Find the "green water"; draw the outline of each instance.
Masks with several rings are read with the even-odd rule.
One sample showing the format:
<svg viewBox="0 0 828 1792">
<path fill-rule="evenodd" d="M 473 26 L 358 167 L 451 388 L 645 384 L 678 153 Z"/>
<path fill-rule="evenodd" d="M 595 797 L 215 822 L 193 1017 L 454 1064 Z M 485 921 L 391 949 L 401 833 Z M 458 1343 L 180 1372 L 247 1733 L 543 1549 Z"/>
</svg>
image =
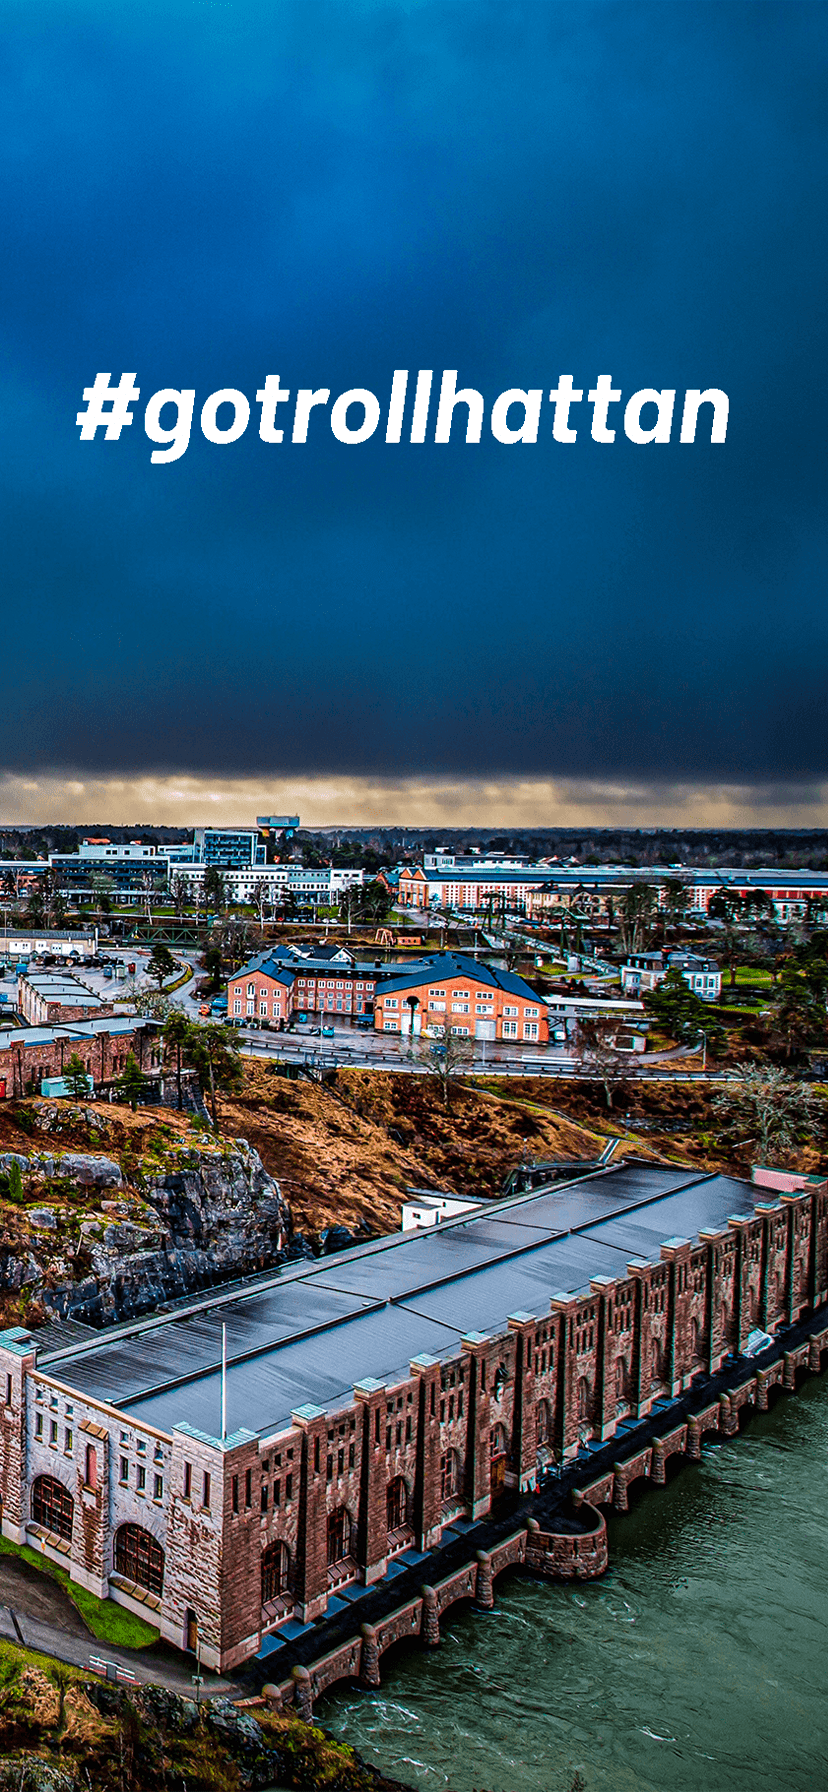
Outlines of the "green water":
<svg viewBox="0 0 828 1792">
<path fill-rule="evenodd" d="M 382 1660 L 383 1687 L 374 1695 L 340 1687 L 318 1705 L 318 1719 L 388 1773 L 416 1786 L 460 1792 L 568 1792 L 576 1772 L 593 1792 L 825 1792 L 828 1780 L 828 1377 L 823 1377 L 749 1422 L 739 1438 L 706 1447 L 701 1465 L 685 1465 L 666 1489 L 645 1488 L 630 1514 L 610 1521 L 610 1573 L 601 1583 L 566 1588 L 507 1575 L 496 1583 L 496 1611 L 485 1615 L 461 1606 L 445 1615 L 440 1649 L 396 1651 Z"/>
</svg>

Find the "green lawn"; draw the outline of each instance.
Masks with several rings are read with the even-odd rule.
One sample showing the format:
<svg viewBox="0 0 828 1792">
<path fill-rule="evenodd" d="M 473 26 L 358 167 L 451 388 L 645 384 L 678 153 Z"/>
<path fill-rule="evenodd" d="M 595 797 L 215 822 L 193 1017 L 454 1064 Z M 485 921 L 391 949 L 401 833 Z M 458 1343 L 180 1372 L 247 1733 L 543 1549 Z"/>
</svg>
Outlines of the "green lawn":
<svg viewBox="0 0 828 1792">
<path fill-rule="evenodd" d="M 0 1536 L 0 1553 L 19 1557 L 60 1584 L 80 1613 L 96 1638 L 117 1645 L 130 1648 L 142 1648 L 159 1643 L 159 1631 L 136 1615 L 112 1601 L 102 1601 L 85 1589 L 70 1581 L 69 1573 L 40 1553 L 27 1546 L 20 1546 Z"/>
<path fill-rule="evenodd" d="M 771 987 L 773 982 L 771 971 L 755 967 L 745 966 L 736 966 L 736 986 L 751 985 L 767 987 Z M 723 975 L 723 987 L 729 987 L 729 972 L 725 971 Z"/>
</svg>

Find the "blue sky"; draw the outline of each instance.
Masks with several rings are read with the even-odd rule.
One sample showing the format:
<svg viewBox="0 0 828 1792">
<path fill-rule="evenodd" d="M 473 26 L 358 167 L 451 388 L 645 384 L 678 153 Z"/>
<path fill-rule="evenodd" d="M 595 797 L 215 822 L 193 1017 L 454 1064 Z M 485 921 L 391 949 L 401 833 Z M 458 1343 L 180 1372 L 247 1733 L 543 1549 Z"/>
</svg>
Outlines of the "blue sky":
<svg viewBox="0 0 828 1792">
<path fill-rule="evenodd" d="M 106 0 L 6 0 L 0 29 L 2 300 L 4 685 L 0 767 L 11 777 L 259 779 L 557 780 L 812 790 L 826 778 L 825 430 L 826 6 L 819 4 L 552 4 L 481 0 L 213 0 L 114 7 Z M 196 388 L 196 409 L 218 387 L 254 393 L 269 371 L 289 387 L 371 388 L 385 404 L 394 367 L 452 369 L 490 402 L 506 386 L 551 388 L 568 371 L 584 390 L 607 371 L 626 397 L 641 388 L 722 387 L 732 403 L 727 443 L 637 447 L 592 443 L 585 418 L 573 446 L 553 443 L 549 402 L 536 447 L 464 443 L 342 446 L 318 412 L 305 445 L 264 446 L 253 422 L 239 443 L 217 448 L 198 432 L 176 464 L 153 467 L 141 417 L 157 388 Z M 136 370 L 142 401 L 119 443 L 81 443 L 75 421 L 83 389 L 99 370 Z"/>
</svg>

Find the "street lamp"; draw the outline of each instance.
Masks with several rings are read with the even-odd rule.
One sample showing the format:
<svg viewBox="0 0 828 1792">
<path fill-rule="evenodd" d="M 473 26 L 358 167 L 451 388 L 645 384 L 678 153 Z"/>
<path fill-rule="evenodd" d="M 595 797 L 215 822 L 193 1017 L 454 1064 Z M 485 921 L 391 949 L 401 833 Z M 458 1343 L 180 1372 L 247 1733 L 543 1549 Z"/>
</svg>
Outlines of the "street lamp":
<svg viewBox="0 0 828 1792">
<path fill-rule="evenodd" d="M 703 1029 L 699 1029 L 699 1035 L 703 1042 L 703 1052 L 702 1075 L 706 1072 L 707 1038 L 707 1034 Z"/>
<path fill-rule="evenodd" d="M 405 999 L 410 1011 L 409 1040 L 409 1047 L 407 1055 L 408 1059 L 413 1059 L 413 1043 L 415 1016 L 416 1011 L 420 1004 L 420 999 L 414 995 Z"/>
</svg>

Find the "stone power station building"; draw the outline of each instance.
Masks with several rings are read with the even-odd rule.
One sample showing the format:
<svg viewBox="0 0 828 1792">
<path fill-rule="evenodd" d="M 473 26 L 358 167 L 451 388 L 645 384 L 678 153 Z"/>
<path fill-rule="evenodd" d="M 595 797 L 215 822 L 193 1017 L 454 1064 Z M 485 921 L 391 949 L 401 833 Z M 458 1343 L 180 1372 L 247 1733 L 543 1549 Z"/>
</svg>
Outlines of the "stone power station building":
<svg viewBox="0 0 828 1792">
<path fill-rule="evenodd" d="M 767 1189 L 683 1167 L 631 1161 L 545 1190 L 502 1200 L 423 1232 L 394 1235 L 327 1259 L 288 1267 L 245 1293 L 209 1294 L 176 1313 L 100 1333 L 65 1325 L 37 1335 L 18 1328 L 0 1335 L 0 1487 L 3 1535 L 33 1546 L 67 1569 L 73 1581 L 146 1616 L 178 1648 L 199 1646 L 205 1664 L 226 1670 L 344 1603 L 438 1544 L 450 1525 L 494 1511 L 508 1490 L 531 1490 L 551 1463 L 571 1462 L 587 1442 L 630 1433 L 655 1406 L 707 1381 L 726 1359 L 743 1353 L 755 1328 L 778 1334 L 824 1304 L 828 1290 L 828 1183 L 767 1173 Z"/>
</svg>

